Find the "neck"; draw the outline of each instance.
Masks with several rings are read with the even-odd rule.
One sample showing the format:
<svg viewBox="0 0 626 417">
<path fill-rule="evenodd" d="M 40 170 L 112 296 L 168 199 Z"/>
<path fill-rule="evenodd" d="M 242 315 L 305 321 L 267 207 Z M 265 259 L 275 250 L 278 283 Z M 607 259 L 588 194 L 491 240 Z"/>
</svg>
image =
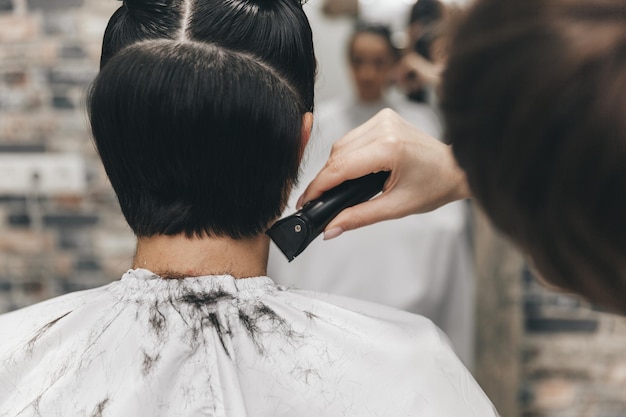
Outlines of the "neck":
<svg viewBox="0 0 626 417">
<path fill-rule="evenodd" d="M 236 278 L 246 278 L 266 275 L 269 247 L 269 238 L 263 234 L 253 238 L 238 240 L 226 237 L 197 237 L 189 238 L 184 235 L 169 236 L 160 235 L 152 237 L 138 239 L 137 249 L 132 268 L 141 268 L 146 269 L 164 278 L 172 279 L 213 275 L 230 275 Z"/>
</svg>

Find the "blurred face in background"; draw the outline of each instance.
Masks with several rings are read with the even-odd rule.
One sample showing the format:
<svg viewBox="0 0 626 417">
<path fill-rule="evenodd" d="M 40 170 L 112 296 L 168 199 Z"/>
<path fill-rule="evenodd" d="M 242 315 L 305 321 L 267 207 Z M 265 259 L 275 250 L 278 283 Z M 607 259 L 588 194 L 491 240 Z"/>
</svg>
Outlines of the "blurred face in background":
<svg viewBox="0 0 626 417">
<path fill-rule="evenodd" d="M 349 59 L 351 71 L 355 84 L 357 94 L 359 99 L 364 102 L 374 102 L 382 99 L 389 82 L 390 73 L 393 68 L 396 61 L 394 52 L 388 41 L 382 36 L 377 34 L 364 32 L 356 34 L 350 44 L 349 51 Z"/>
</svg>

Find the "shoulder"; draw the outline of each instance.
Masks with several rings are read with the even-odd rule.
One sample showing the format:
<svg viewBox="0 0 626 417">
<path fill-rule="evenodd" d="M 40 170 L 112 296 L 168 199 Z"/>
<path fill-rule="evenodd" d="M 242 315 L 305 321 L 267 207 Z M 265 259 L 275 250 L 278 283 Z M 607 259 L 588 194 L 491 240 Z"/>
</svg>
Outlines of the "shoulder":
<svg viewBox="0 0 626 417">
<path fill-rule="evenodd" d="M 348 329 L 364 337 L 371 338 L 370 342 L 385 341 L 400 345 L 405 344 L 422 349 L 428 346 L 435 348 L 447 347 L 448 343 L 446 338 L 433 322 L 425 317 L 390 307 L 371 302 L 337 295 L 301 290 L 290 290 L 291 296 L 295 298 L 300 306 L 313 313 L 316 318 L 328 322 L 333 323 L 338 327 Z M 419 340 L 419 344 L 414 343 Z"/>
<path fill-rule="evenodd" d="M 99 288 L 71 293 L 47 300 L 24 308 L 0 315 L 0 334 L 11 335 L 0 344 L 0 354 L 4 350 L 13 345 L 21 342 L 30 337 L 40 329 L 54 324 L 59 320 L 74 311 L 88 304 L 91 300 L 104 292 L 106 287 L 99 287 Z"/>
<path fill-rule="evenodd" d="M 346 392 L 345 382 L 358 380 L 360 389 L 354 393 L 371 410 L 391 410 L 390 415 L 422 415 L 487 417 L 496 415 L 488 398 L 453 351 L 447 338 L 440 329 L 427 318 L 376 304 L 337 296 L 304 291 L 283 291 L 284 303 L 306 313 L 306 318 L 295 320 L 306 325 L 294 324 L 296 328 L 306 328 L 308 346 L 318 352 L 323 351 L 333 365 L 329 368 L 319 367 L 327 377 L 326 381 L 337 381 L 337 391 Z"/>
</svg>

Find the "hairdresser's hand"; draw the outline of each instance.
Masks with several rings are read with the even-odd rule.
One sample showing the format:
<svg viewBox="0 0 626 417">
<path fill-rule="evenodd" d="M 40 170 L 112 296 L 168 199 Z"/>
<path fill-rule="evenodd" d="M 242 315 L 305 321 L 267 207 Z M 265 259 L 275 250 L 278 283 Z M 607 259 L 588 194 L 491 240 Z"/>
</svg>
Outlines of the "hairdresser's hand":
<svg viewBox="0 0 626 417">
<path fill-rule="evenodd" d="M 392 79 L 399 88 L 407 92 L 416 91 L 425 87 L 429 87 L 438 88 L 441 78 L 441 74 L 443 70 L 443 65 L 434 63 L 414 52 L 410 52 L 401 59 L 396 66 L 392 74 Z"/>
<path fill-rule="evenodd" d="M 357 178 L 374 172 L 392 171 L 381 195 L 369 201 L 347 209 L 330 222 L 325 231 L 325 239 L 331 239 L 346 231 L 382 221 L 430 211 L 452 201 L 469 197 L 469 192 L 463 171 L 457 166 L 450 147 L 431 137 L 408 123 L 393 111 L 386 108 L 364 124 L 350 132 L 333 145 L 331 154 L 325 166 L 307 188 L 298 201 L 298 209 L 305 203 L 318 197 L 324 192 L 347 180 Z"/>
</svg>

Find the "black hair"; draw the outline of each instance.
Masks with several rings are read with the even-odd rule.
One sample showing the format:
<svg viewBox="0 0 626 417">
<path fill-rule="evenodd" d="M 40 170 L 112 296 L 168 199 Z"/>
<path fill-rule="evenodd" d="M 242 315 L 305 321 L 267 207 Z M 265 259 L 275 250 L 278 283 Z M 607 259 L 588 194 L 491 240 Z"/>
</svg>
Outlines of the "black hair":
<svg viewBox="0 0 626 417">
<path fill-rule="evenodd" d="M 436 38 L 432 32 L 427 32 L 419 38 L 415 43 L 413 47 L 414 52 L 431 61 L 433 60 L 432 56 L 431 49 L 433 42 Z"/>
<path fill-rule="evenodd" d="M 412 7 L 409 17 L 409 24 L 418 23 L 425 25 L 431 24 L 437 22 L 443 17 L 444 7 L 440 0 L 418 0 Z"/>
<path fill-rule="evenodd" d="M 313 47 L 312 30 L 299 0 L 125 0 L 123 6 L 116 11 L 110 20 L 104 36 L 101 64 L 101 68 L 121 49 L 138 41 L 150 39 L 186 39 L 217 44 L 227 48 L 252 54 L 274 67 L 281 76 L 290 82 L 299 93 L 309 112 L 314 109 L 314 86 L 316 71 L 316 61 Z"/>
<path fill-rule="evenodd" d="M 220 235 L 238 239 L 257 235 L 265 231 L 271 221 L 278 217 L 285 205 L 289 191 L 296 181 L 302 152 L 302 116 L 306 111 L 298 92 L 271 67 L 247 54 L 215 45 L 191 41 L 158 40 L 139 42 L 118 52 L 106 63 L 93 83 L 88 100 L 91 125 L 96 145 L 127 222 L 138 237 L 185 234 L 189 236 Z"/>
</svg>

